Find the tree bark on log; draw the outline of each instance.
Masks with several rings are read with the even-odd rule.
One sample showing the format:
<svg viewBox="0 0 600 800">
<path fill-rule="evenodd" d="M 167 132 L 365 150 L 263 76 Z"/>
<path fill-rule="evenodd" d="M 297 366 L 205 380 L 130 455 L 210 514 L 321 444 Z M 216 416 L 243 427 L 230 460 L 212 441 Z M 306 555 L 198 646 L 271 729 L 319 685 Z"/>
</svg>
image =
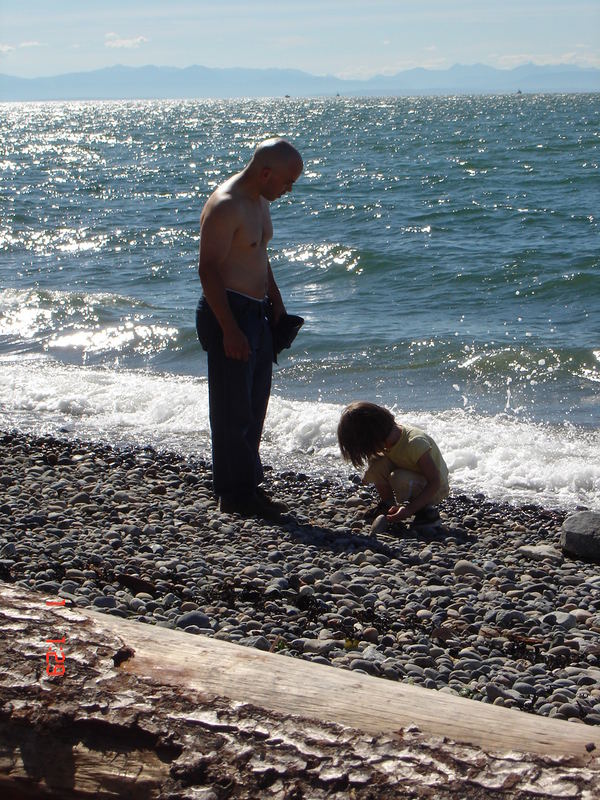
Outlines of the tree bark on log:
<svg viewBox="0 0 600 800">
<path fill-rule="evenodd" d="M 228 798 L 281 798 L 286 800 L 420 798 L 442 800 L 537 797 L 591 799 L 600 796 L 600 736 L 597 728 L 542 718 L 410 686 L 266 653 L 203 637 L 64 606 L 47 606 L 48 597 L 0 584 L 0 617 L 5 643 L 0 658 L 0 790 L 6 798 L 131 798 L 135 800 L 221 800 Z"/>
</svg>

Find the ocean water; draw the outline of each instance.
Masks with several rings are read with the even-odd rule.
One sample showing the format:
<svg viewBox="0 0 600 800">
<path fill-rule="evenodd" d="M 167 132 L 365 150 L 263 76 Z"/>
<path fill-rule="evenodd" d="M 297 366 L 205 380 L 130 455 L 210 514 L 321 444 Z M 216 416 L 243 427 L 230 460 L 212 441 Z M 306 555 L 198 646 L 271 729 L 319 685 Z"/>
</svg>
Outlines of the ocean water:
<svg viewBox="0 0 600 800">
<path fill-rule="evenodd" d="M 531 502 L 565 508 L 600 507 L 600 95 L 517 95 L 481 97 L 44 103 L 0 104 L 0 427 L 154 445 L 209 458 L 206 361 L 194 334 L 194 309 L 201 290 L 196 270 L 200 211 L 212 188 L 246 163 L 256 142 L 274 134 L 288 137 L 304 155 L 305 171 L 291 194 L 273 204 L 272 265 L 289 310 L 305 317 L 305 326 L 276 369 L 263 446 L 264 462 L 314 473 L 345 476 L 351 473 L 337 453 L 335 430 L 341 408 L 353 399 L 369 399 L 391 407 L 399 418 L 421 425 L 437 439 L 449 465 L 453 488 L 518 503 Z"/>
</svg>

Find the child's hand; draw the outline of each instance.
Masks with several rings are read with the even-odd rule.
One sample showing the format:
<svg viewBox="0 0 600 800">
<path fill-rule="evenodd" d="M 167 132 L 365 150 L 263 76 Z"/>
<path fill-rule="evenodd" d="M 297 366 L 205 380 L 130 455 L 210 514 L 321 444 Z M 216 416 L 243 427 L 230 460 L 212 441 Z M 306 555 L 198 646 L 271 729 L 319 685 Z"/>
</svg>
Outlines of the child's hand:
<svg viewBox="0 0 600 800">
<path fill-rule="evenodd" d="M 384 500 L 380 500 L 376 505 L 366 510 L 359 515 L 367 521 L 374 521 L 378 516 L 387 514 L 390 508 L 393 504 L 392 502 Z"/>
<path fill-rule="evenodd" d="M 406 519 L 411 515 L 406 511 L 406 507 L 402 506 L 392 506 L 388 511 L 386 517 L 388 521 L 392 522 Z"/>
</svg>

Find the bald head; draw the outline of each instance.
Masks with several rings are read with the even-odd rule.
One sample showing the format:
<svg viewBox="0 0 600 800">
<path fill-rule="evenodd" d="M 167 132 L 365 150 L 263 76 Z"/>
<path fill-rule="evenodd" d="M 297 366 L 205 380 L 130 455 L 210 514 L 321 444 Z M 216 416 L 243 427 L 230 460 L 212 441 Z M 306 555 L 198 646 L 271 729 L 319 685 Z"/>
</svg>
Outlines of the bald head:
<svg viewBox="0 0 600 800">
<path fill-rule="evenodd" d="M 260 143 L 256 148 L 251 161 L 252 164 L 260 168 L 287 168 L 293 166 L 302 169 L 303 163 L 300 154 L 296 148 L 283 138 L 270 138 Z"/>
<path fill-rule="evenodd" d="M 269 201 L 272 201 L 291 191 L 293 185 L 303 170 L 303 161 L 297 149 L 287 141 L 281 138 L 272 138 L 259 143 L 248 165 L 241 175 L 241 179 L 246 185 Z"/>
</svg>

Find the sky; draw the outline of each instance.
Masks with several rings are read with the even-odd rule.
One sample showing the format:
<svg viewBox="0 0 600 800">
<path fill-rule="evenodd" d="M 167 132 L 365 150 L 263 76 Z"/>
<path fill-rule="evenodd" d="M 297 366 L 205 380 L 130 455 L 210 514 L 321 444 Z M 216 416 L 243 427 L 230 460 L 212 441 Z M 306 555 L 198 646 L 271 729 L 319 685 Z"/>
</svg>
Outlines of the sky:
<svg viewBox="0 0 600 800">
<path fill-rule="evenodd" d="M 183 67 L 196 64 L 211 67 L 288 68 L 345 78 L 369 78 L 376 74 L 391 74 L 415 67 L 446 69 L 455 64 L 482 63 L 502 69 L 530 62 L 538 64 L 573 64 L 585 67 L 600 67 L 600 0 L 361 0 L 132 0 L 0 0 L 0 73 L 24 77 L 38 77 L 98 69 L 119 64 L 131 66 L 153 65 Z"/>
</svg>

